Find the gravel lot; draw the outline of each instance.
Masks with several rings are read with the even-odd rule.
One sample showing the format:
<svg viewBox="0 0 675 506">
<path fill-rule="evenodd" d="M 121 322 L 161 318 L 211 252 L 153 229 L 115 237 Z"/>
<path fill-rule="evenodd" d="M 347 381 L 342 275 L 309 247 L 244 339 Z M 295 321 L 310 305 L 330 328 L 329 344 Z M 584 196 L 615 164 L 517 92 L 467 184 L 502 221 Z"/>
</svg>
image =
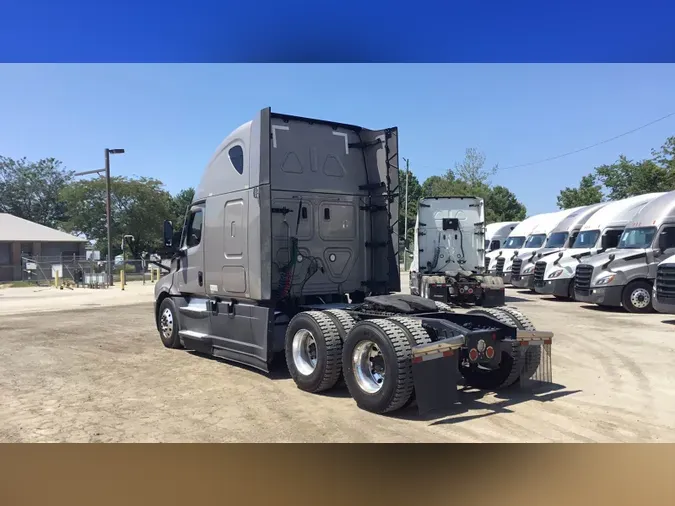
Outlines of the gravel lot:
<svg viewBox="0 0 675 506">
<path fill-rule="evenodd" d="M 376 442 L 435 442 L 625 441 L 638 442 L 675 441 L 675 344 L 673 337 L 675 318 L 664 315 L 633 315 L 540 297 L 509 289 L 508 304 L 521 309 L 541 329 L 555 332 L 553 355 L 554 388 L 536 394 L 520 391 L 500 394 L 465 391 L 456 410 L 434 419 L 419 419 L 414 407 L 394 416 L 376 416 L 358 409 L 343 388 L 324 395 L 309 395 L 298 390 L 283 369 L 268 376 L 250 369 L 180 351 L 164 349 L 152 322 L 152 286 L 132 285 L 124 293 L 116 289 L 67 291 L 22 289 L 5 289 L 0 292 L 0 442 Z"/>
</svg>

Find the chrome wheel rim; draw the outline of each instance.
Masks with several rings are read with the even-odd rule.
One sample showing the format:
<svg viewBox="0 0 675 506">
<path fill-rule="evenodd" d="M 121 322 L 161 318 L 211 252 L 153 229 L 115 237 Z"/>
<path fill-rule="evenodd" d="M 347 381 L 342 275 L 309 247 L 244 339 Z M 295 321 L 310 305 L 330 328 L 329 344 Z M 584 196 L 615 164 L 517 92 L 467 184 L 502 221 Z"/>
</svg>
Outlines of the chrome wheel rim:
<svg viewBox="0 0 675 506">
<path fill-rule="evenodd" d="M 317 353 L 316 340 L 310 331 L 306 329 L 302 329 L 297 331 L 293 338 L 292 349 L 292 354 L 294 363 L 299 373 L 305 376 L 310 375 L 316 369 L 317 361 Z"/>
<path fill-rule="evenodd" d="M 382 353 L 377 344 L 371 341 L 361 341 L 354 349 L 352 356 L 352 365 L 356 381 L 360 389 L 371 394 L 377 393 L 383 386 L 386 373 L 384 359 Z"/>
<path fill-rule="evenodd" d="M 638 288 L 631 293 L 631 302 L 633 306 L 639 309 L 643 309 L 649 306 L 651 296 L 647 290 L 643 288 Z"/>
<path fill-rule="evenodd" d="M 174 326 L 173 314 L 170 308 L 166 308 L 163 312 L 161 316 L 160 324 L 162 337 L 166 339 L 170 339 L 172 337 Z"/>
</svg>

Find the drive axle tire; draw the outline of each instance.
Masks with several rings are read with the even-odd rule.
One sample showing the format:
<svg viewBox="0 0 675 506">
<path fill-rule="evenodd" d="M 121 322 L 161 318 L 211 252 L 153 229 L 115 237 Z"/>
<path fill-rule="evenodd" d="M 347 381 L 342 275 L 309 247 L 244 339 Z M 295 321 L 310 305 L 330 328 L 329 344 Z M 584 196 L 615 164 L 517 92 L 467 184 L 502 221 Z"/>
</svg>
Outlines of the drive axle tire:
<svg viewBox="0 0 675 506">
<path fill-rule="evenodd" d="M 652 297 L 652 285 L 645 281 L 641 280 L 637 280 L 630 283 L 624 288 L 622 296 L 622 305 L 628 312 L 635 313 L 649 313 L 653 312 Z"/>
<path fill-rule="evenodd" d="M 412 369 L 412 354 L 410 341 L 403 329 L 395 322 L 382 319 L 362 320 L 354 326 L 348 335 L 343 347 L 342 359 L 345 383 L 351 395 L 361 409 L 379 414 L 395 411 L 404 407 L 411 397 L 414 387 Z"/>
<path fill-rule="evenodd" d="M 329 316 L 320 311 L 309 311 L 299 313 L 292 318 L 288 325 L 285 337 L 285 353 L 287 365 L 292 378 L 300 390 L 316 393 L 330 389 L 337 383 L 341 372 L 341 360 L 342 344 L 337 326 Z"/>
<path fill-rule="evenodd" d="M 387 321 L 392 321 L 402 328 L 411 346 L 427 344 L 431 343 L 431 339 L 427 331 L 423 327 L 420 321 L 409 317 L 398 316 L 387 318 Z M 416 397 L 416 395 L 414 388 L 409 400 L 401 407 L 404 409 L 414 401 Z M 437 303 L 437 305 L 442 303 Z"/>
<path fill-rule="evenodd" d="M 329 310 L 324 310 L 323 313 L 333 320 L 333 322 L 336 326 L 341 341 L 343 344 L 348 334 L 356 323 L 356 321 L 347 311 L 336 309 Z M 335 385 L 344 386 L 344 378 L 342 372 L 342 366 L 340 369 L 340 375 Z"/>
<path fill-rule="evenodd" d="M 488 390 L 495 390 L 508 387 L 517 381 L 521 373 L 524 361 L 522 358 L 518 344 L 514 343 L 509 351 L 503 349 L 499 368 L 491 370 L 480 368 L 476 366 L 463 366 L 460 362 L 460 372 L 468 385 L 476 388 Z M 470 310 L 467 314 L 478 314 L 494 318 L 504 324 L 517 328 L 517 322 L 509 315 L 499 310 L 490 308 Z"/>
<path fill-rule="evenodd" d="M 165 347 L 173 349 L 181 349 L 183 347 L 180 341 L 179 332 L 179 323 L 177 310 L 173 300 L 169 297 L 166 297 L 160 305 L 158 313 L 158 329 L 162 343 Z"/>
<path fill-rule="evenodd" d="M 536 372 L 540 364 L 542 351 L 541 346 L 527 346 L 524 358 L 523 370 L 520 376 L 521 379 L 531 379 Z M 520 329 L 530 331 L 536 331 L 535 327 L 529 319 L 517 309 L 505 306 L 498 309 L 507 313 L 517 324 Z"/>
</svg>

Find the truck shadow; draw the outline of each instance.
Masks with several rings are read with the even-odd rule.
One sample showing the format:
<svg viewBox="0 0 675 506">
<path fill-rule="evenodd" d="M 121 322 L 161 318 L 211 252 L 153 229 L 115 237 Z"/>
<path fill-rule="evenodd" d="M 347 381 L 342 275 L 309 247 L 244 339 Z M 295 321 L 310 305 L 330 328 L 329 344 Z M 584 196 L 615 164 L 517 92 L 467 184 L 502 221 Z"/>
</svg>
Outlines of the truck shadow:
<svg viewBox="0 0 675 506">
<path fill-rule="evenodd" d="M 581 392 L 581 390 L 565 390 L 565 386 L 553 383 L 544 383 L 521 388 L 516 387 L 497 392 L 484 391 L 464 386 L 459 388 L 457 404 L 448 409 L 419 414 L 415 403 L 405 410 L 391 415 L 391 417 L 414 421 L 430 422 L 430 425 L 440 425 L 461 423 L 471 420 L 489 417 L 496 414 L 513 413 L 511 407 L 526 402 L 547 402 Z M 484 402 L 483 399 L 488 396 L 498 399 L 498 402 Z M 477 410 L 483 412 L 472 415 L 464 415 Z"/>
<path fill-rule="evenodd" d="M 627 312 L 622 307 L 604 306 L 597 305 L 593 304 L 586 304 L 579 306 L 583 309 L 607 313 L 611 313 L 626 314 Z"/>
<path fill-rule="evenodd" d="M 675 319 L 672 319 L 668 320 L 663 320 L 662 323 L 671 325 L 675 325 Z"/>
<path fill-rule="evenodd" d="M 532 302 L 532 300 L 519 297 L 512 296 L 506 295 L 504 299 L 506 303 L 511 302 L 519 302 L 517 303 L 526 302 Z"/>
</svg>

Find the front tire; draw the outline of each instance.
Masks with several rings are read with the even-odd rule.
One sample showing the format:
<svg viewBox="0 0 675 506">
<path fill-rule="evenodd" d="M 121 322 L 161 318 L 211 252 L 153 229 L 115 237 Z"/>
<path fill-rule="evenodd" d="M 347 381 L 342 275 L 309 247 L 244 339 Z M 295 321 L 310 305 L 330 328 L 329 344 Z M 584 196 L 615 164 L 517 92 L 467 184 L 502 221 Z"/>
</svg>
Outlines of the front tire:
<svg viewBox="0 0 675 506">
<path fill-rule="evenodd" d="M 288 325 L 285 337 L 285 353 L 287 365 L 292 378 L 300 390 L 315 393 L 327 390 L 335 386 L 340 376 L 342 344 L 337 327 L 331 318 L 320 311 L 308 311 L 299 313 L 292 318 Z"/>
<path fill-rule="evenodd" d="M 343 347 L 342 359 L 345 382 L 350 393 L 360 408 L 370 412 L 380 414 L 395 411 L 405 406 L 410 399 L 414 388 L 412 369 L 412 355 L 411 344 L 405 332 L 397 323 L 381 319 L 363 320 L 356 324 L 348 335 Z"/>
<path fill-rule="evenodd" d="M 160 336 L 160 338 L 164 346 L 171 349 L 180 349 L 183 347 L 180 341 L 179 332 L 179 323 L 177 310 L 173 300 L 169 297 L 166 297 L 160 304 L 158 315 L 158 329 Z"/>
<path fill-rule="evenodd" d="M 638 280 L 630 283 L 624 288 L 622 296 L 622 305 L 628 312 L 635 313 L 649 313 L 654 312 L 652 301 L 652 285 L 646 281 Z"/>
</svg>

